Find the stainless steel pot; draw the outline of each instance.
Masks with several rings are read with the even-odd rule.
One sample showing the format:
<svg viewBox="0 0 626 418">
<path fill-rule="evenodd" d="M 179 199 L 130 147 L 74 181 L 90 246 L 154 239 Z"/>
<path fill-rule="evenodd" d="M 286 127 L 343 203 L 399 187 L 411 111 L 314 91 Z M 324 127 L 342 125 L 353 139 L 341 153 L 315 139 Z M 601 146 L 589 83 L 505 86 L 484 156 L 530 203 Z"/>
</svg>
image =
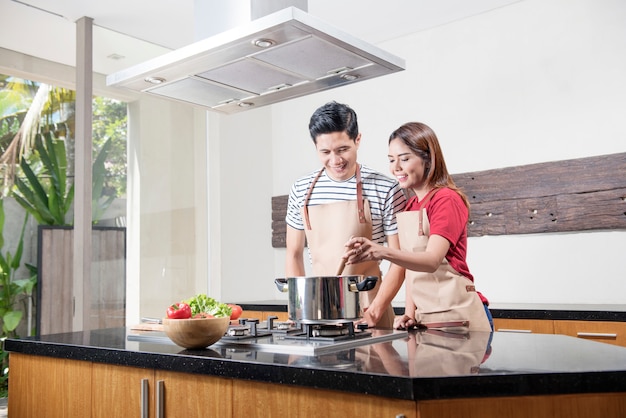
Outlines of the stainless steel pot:
<svg viewBox="0 0 626 418">
<path fill-rule="evenodd" d="M 340 276 L 321 276 L 278 278 L 274 281 L 280 292 L 289 292 L 288 305 L 289 320 L 305 323 L 340 322 L 347 320 L 354 320 L 362 317 L 362 313 L 359 300 L 359 292 L 373 290 L 379 277 L 374 276 L 352 275 L 344 275 Z"/>
</svg>

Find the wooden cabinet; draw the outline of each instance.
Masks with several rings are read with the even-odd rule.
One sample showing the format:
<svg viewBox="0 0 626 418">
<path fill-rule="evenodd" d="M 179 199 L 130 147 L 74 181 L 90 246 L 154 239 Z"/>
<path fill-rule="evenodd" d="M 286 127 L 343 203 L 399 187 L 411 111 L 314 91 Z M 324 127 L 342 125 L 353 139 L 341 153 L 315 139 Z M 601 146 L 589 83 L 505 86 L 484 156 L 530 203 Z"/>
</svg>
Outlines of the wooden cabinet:
<svg viewBox="0 0 626 418">
<path fill-rule="evenodd" d="M 11 374 L 9 381 L 9 414 L 11 418 L 122 417 L 163 418 L 216 417 L 220 418 L 282 416 L 312 418 L 357 417 L 361 418 L 396 417 L 413 418 L 462 417 L 559 417 L 583 416 L 591 418 L 621 417 L 626 409 L 626 393 L 609 393 L 435 400 L 417 401 L 395 399 L 363 394 L 201 375 L 105 364 L 23 354 L 12 352 L 10 356 Z"/>
<path fill-rule="evenodd" d="M 573 336 L 580 338 L 589 339 L 597 341 L 626 347 L 626 323 L 622 322 L 596 321 L 582 321 L 554 320 L 555 333 Z"/>
<path fill-rule="evenodd" d="M 154 370 L 94 363 L 92 367 L 92 418 L 121 417 L 139 417 L 143 418 L 156 417 L 155 410 L 155 402 L 156 396 L 154 388 L 155 387 Z"/>
<path fill-rule="evenodd" d="M 276 316 L 278 321 L 288 321 L 288 312 L 280 312 L 258 311 L 244 310 L 242 313 L 241 318 L 258 319 L 261 321 L 267 320 L 268 316 Z"/>
<path fill-rule="evenodd" d="M 116 417 L 165 418 L 182 418 L 212 416 L 224 418 L 231 418 L 232 380 L 210 376 L 189 374 L 106 364 L 11 353 L 10 360 L 12 374 L 9 383 L 9 408 L 11 418 L 28 418 L 37 417 L 56 418 L 79 417 L 105 418 Z"/>
<path fill-rule="evenodd" d="M 183 418 L 208 416 L 231 418 L 230 400 L 232 396 L 232 381 L 228 379 L 206 376 L 131 367 L 93 363 L 93 412 L 91 416 L 95 418 L 123 417 L 121 416 L 148 418 Z"/>
<path fill-rule="evenodd" d="M 233 386 L 233 417 L 259 417 L 263 416 L 284 417 L 331 418 L 356 417 L 363 418 L 398 417 L 417 418 L 416 401 L 392 399 L 368 395 L 300 387 L 239 380 L 235 380 Z"/>
<path fill-rule="evenodd" d="M 494 327 L 496 331 L 505 332 L 527 332 L 547 334 L 559 334 L 573 336 L 626 347 L 626 322 L 598 321 L 547 320 L 523 319 L 494 318 Z"/>
<path fill-rule="evenodd" d="M 92 388 L 91 377 L 91 362 L 62 359 L 53 359 L 17 353 L 10 353 L 10 370 L 8 406 L 10 418 L 22 418 L 43 417 L 50 418 L 89 417 L 91 413 Z"/>
<path fill-rule="evenodd" d="M 156 383 L 163 382 L 163 404 L 164 418 L 216 417 L 229 418 L 239 415 L 232 415 L 233 380 L 229 379 L 203 375 L 195 375 L 187 373 L 171 372 L 156 370 L 155 375 Z"/>
<path fill-rule="evenodd" d="M 522 332 L 531 333 L 550 334 L 554 334 L 554 325 L 552 320 L 519 319 L 498 318 L 494 318 L 494 327 L 495 331 L 506 332 Z"/>
<path fill-rule="evenodd" d="M 509 397 L 431 400 L 418 402 L 418 412 L 420 418 L 462 417 L 467 418 L 525 418 L 529 417 L 538 418 L 569 418 L 574 417 L 597 418 L 623 418 L 626 405 L 626 393 L 602 393 L 600 394 L 586 394 L 564 395 Z"/>
</svg>

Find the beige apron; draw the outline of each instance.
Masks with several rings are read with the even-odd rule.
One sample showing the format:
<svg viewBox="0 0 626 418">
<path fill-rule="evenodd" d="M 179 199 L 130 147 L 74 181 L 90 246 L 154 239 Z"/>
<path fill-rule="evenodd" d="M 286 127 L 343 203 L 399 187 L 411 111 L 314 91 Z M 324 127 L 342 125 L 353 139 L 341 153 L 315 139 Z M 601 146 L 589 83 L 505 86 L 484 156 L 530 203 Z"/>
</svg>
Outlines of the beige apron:
<svg viewBox="0 0 626 418">
<path fill-rule="evenodd" d="M 321 170 L 313 181 L 308 191 L 303 205 L 302 214 L 305 225 L 305 233 L 311 257 L 313 274 L 317 276 L 335 276 L 342 260 L 342 255 L 346 252 L 345 243 L 353 236 L 361 236 L 372 239 L 372 223 L 368 199 L 363 199 L 360 169 L 357 164 L 357 201 L 346 201 L 308 207 L 308 203 L 314 186 L 324 169 Z M 367 308 L 378 292 L 381 284 L 381 272 L 377 260 L 346 266 L 343 272 L 344 275 L 358 275 L 375 276 L 379 278 L 374 289 L 369 291 L 359 292 L 361 310 Z M 382 328 L 392 328 L 394 317 L 393 309 L 390 304 L 387 310 L 380 319 L 376 326 Z"/>
<path fill-rule="evenodd" d="M 484 360 L 489 349 L 491 336 L 491 332 L 453 333 L 437 330 L 426 330 L 415 334 L 415 342 L 411 337 L 408 342 L 408 349 L 410 376 L 415 377 L 465 376 L 479 373 L 480 366 Z"/>
<path fill-rule="evenodd" d="M 444 258 L 435 273 L 417 272 L 406 269 L 407 290 L 416 306 L 414 317 L 417 323 L 430 328 L 456 328 L 491 332 L 491 328 L 482 302 L 475 289 L 474 283 L 454 270 Z M 428 218 L 424 207 L 435 192 L 430 192 L 420 204 L 419 210 L 413 211 L 407 211 L 397 214 L 400 248 L 405 251 L 421 252 L 426 250 L 430 231 Z"/>
</svg>

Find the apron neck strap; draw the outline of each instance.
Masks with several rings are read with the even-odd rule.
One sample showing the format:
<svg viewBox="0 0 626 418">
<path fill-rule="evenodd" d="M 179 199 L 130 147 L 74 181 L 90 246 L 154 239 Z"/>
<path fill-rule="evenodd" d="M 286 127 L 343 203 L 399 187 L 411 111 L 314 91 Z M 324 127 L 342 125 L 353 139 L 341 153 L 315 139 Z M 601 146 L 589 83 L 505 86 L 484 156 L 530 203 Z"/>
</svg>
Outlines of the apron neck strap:
<svg viewBox="0 0 626 418">
<path fill-rule="evenodd" d="M 360 166 L 357 162 L 356 169 L 356 183 L 357 199 L 358 215 L 360 223 L 365 223 L 366 221 L 364 210 L 363 194 Z M 318 173 L 312 182 L 307 192 L 304 202 L 303 206 L 304 214 L 304 220 L 306 224 L 306 228 L 311 231 L 311 229 L 308 211 L 308 203 L 313 190 L 314 186 L 318 180 L 325 169 L 323 167 Z"/>
<path fill-rule="evenodd" d="M 419 202 L 419 206 L 418 209 L 419 213 L 418 215 L 419 219 L 418 232 L 418 236 L 424 236 L 425 234 L 423 228 L 423 210 L 427 204 L 439 189 L 435 188 L 436 189 L 431 189 L 426 195 L 423 200 Z"/>
<path fill-rule="evenodd" d="M 361 175 L 360 168 L 359 164 L 357 162 L 356 171 L 357 193 L 357 198 L 358 214 L 360 223 L 365 223 L 366 221 L 364 210 L 364 206 L 363 195 Z"/>
</svg>

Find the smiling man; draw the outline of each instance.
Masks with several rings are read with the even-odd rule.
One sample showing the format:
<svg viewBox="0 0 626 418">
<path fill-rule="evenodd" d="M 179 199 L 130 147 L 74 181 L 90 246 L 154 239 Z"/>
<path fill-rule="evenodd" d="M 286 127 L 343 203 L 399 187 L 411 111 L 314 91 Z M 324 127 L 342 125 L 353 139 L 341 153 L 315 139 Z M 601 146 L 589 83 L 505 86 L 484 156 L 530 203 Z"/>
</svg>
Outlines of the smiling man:
<svg viewBox="0 0 626 418">
<path fill-rule="evenodd" d="M 287 228 L 286 241 L 287 249 L 285 273 L 287 277 L 305 276 L 303 249 L 307 242 L 314 276 L 335 276 L 345 251 L 345 244 L 351 236 L 360 236 L 364 234 L 379 244 L 387 243 L 391 248 L 399 248 L 396 220 L 396 213 L 402 211 L 407 201 L 397 181 L 356 162 L 361 139 L 356 114 L 348 105 L 331 102 L 317 109 L 310 119 L 309 128 L 322 168 L 303 176 L 294 183 L 290 191 L 286 218 Z M 375 289 L 360 293 L 361 306 L 366 310 L 363 320 L 370 326 L 392 328 L 394 315 L 390 302 L 404 282 L 403 269 L 392 264 L 384 279 L 378 281 Z M 342 274 L 376 276 L 381 277 L 379 261 L 373 261 L 347 266 Z"/>
</svg>

